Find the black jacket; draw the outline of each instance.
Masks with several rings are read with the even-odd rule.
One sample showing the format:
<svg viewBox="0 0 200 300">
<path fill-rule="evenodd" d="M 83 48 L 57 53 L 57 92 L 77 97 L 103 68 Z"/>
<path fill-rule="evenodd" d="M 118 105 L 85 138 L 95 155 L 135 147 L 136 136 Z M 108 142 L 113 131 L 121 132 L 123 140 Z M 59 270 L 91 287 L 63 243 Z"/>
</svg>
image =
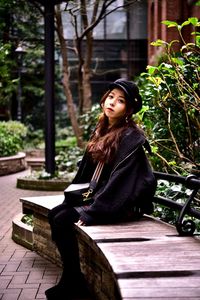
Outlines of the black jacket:
<svg viewBox="0 0 200 300">
<path fill-rule="evenodd" d="M 101 223 L 108 223 L 118 221 L 125 218 L 135 207 L 139 207 L 143 213 L 152 213 L 152 200 L 156 187 L 156 181 L 152 172 L 152 170 L 143 148 L 147 143 L 147 142 L 144 136 L 138 128 L 128 128 L 123 135 L 113 162 L 112 165 L 107 175 L 107 179 L 103 181 L 97 189 L 93 197 L 94 201 L 91 205 L 83 208 L 77 209 L 81 215 L 80 219 L 86 223 L 86 225 Z M 85 153 L 76 176 L 73 181 L 73 183 L 88 182 L 92 175 L 96 166 L 91 161 L 87 154 Z"/>
</svg>

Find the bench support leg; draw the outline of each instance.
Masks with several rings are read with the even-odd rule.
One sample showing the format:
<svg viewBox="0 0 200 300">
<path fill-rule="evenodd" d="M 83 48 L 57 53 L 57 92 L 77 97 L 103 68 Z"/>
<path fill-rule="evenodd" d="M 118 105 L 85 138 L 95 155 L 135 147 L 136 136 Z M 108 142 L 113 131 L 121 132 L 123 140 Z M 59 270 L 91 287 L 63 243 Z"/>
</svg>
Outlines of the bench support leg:
<svg viewBox="0 0 200 300">
<path fill-rule="evenodd" d="M 192 236 L 194 233 L 196 227 L 194 221 L 190 219 L 187 219 L 183 221 L 184 217 L 187 213 L 188 209 L 190 208 L 190 204 L 191 204 L 198 191 L 198 189 L 195 189 L 191 194 L 188 200 L 187 200 L 180 213 L 176 223 L 176 228 L 178 232 L 181 236 Z"/>
</svg>

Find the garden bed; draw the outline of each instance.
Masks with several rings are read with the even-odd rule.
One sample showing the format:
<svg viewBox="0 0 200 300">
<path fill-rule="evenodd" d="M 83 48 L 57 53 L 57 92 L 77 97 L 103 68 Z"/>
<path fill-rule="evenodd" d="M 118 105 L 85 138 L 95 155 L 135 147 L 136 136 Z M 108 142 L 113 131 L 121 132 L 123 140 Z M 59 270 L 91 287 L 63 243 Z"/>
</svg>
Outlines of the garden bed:
<svg viewBox="0 0 200 300">
<path fill-rule="evenodd" d="M 19 153 L 13 156 L 10 156 L 0 157 L 0 176 L 6 175 L 19 172 L 25 170 L 27 167 L 26 158 L 26 154 L 23 152 L 19 152 Z"/>
</svg>

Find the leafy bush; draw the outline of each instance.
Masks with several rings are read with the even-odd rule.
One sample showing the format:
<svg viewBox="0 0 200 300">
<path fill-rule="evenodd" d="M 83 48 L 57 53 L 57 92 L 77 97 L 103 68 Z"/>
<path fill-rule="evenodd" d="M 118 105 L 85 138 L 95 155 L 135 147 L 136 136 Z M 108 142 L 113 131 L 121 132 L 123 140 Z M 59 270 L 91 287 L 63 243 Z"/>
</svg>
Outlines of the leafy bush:
<svg viewBox="0 0 200 300">
<path fill-rule="evenodd" d="M 43 149 L 44 147 L 44 131 L 42 129 L 38 129 L 36 130 L 29 124 L 27 128 L 27 132 L 25 142 L 24 141 L 25 145 L 26 150 L 29 149 Z"/>
<path fill-rule="evenodd" d="M 82 157 L 84 150 L 76 146 L 77 147 L 69 147 L 64 150 L 66 151 L 60 151 L 58 155 L 56 157 L 56 169 L 59 176 L 65 177 L 65 174 L 76 172 L 78 162 Z"/>
<path fill-rule="evenodd" d="M 98 104 L 94 104 L 91 109 L 91 111 L 84 113 L 86 114 L 81 115 L 80 119 L 81 127 L 83 131 L 83 137 L 85 141 L 88 141 L 93 130 L 94 130 L 98 120 L 98 117 L 101 111 L 100 105 Z"/>
<path fill-rule="evenodd" d="M 13 93 L 16 89 L 17 84 L 16 86 L 17 81 L 12 79 L 11 76 L 13 67 L 15 64 L 11 59 L 11 44 L 7 43 L 2 43 L 0 40 L 0 102 L 1 106 L 5 106 L 6 107 L 9 103 Z"/>
<path fill-rule="evenodd" d="M 77 147 L 77 140 L 74 134 L 71 126 L 68 126 L 64 128 L 56 128 L 56 140 L 55 144 L 56 148 L 56 153 L 58 156 L 60 152 L 64 151 L 68 151 L 69 148 L 72 148 L 72 153 L 74 147 Z"/>
<path fill-rule="evenodd" d="M 0 122 L 0 156 L 2 157 L 7 156 L 14 155 L 19 151 L 23 149 L 24 139 L 26 135 L 27 130 L 25 126 L 19 122 L 15 121 L 10 121 L 6 122 L 2 121 L 4 122 Z"/>
<path fill-rule="evenodd" d="M 152 45 L 163 49 L 163 60 L 156 66 L 147 66 L 147 73 L 143 73 L 140 79 L 140 88 L 145 104 L 142 113 L 142 120 L 146 132 L 148 132 L 152 140 L 153 149 L 156 155 L 153 160 L 153 165 L 156 170 L 167 172 L 174 172 L 178 174 L 187 174 L 195 169 L 197 173 L 200 166 L 200 154 L 199 150 L 200 142 L 199 136 L 200 126 L 200 108 L 199 104 L 200 98 L 199 80 L 200 74 L 200 34 L 196 31 L 191 33 L 195 38 L 195 43 L 186 43 L 182 35 L 182 27 L 191 25 L 196 29 L 200 24 L 197 18 L 190 18 L 180 25 L 175 22 L 167 21 L 161 22 L 167 26 L 177 28 L 182 40 L 183 45 L 178 53 L 173 51 L 173 45 L 178 41 L 172 41 L 168 43 L 162 40 L 158 40 L 152 43 Z"/>
</svg>

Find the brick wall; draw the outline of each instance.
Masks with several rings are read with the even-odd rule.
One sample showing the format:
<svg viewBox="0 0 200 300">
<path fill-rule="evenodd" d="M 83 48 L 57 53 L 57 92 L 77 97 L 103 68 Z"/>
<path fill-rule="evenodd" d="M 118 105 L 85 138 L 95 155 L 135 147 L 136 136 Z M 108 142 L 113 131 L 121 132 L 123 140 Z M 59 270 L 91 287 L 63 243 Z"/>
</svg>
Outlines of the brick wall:
<svg viewBox="0 0 200 300">
<path fill-rule="evenodd" d="M 47 216 L 38 213 L 34 213 L 33 224 L 34 224 L 33 229 L 33 250 L 40 254 L 42 257 L 46 258 L 52 262 L 55 263 L 60 266 L 62 265 L 59 253 L 55 245 L 52 241 L 51 239 L 51 235 L 50 226 L 48 222 Z"/>
<path fill-rule="evenodd" d="M 168 42 L 172 40 L 179 40 L 181 45 L 180 37 L 175 28 L 167 28 L 165 25 L 161 24 L 161 21 L 166 20 L 174 21 L 180 24 L 186 20 L 190 17 L 196 17 L 200 18 L 200 8 L 192 4 L 196 1 L 178 0 L 148 0 L 148 63 L 152 64 L 156 61 L 156 57 L 161 50 L 156 47 L 151 46 L 150 43 L 156 39 L 160 39 L 164 40 Z M 187 42 L 192 42 L 192 37 L 190 34 L 190 30 L 186 26 L 183 32 L 183 34 Z M 174 49 L 174 50 L 178 50 L 178 43 Z"/>
</svg>

